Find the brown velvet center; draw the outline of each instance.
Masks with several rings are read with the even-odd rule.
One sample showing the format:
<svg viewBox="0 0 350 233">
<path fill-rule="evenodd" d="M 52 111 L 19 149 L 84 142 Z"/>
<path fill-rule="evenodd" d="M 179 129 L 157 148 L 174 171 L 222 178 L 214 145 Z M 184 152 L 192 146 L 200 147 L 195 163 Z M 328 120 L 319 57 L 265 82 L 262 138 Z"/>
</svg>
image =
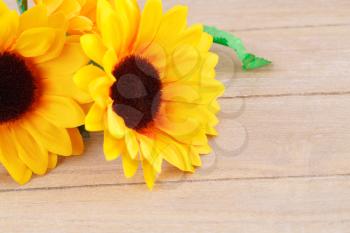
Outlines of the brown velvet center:
<svg viewBox="0 0 350 233">
<path fill-rule="evenodd" d="M 0 53 L 0 124 L 18 119 L 31 108 L 35 100 L 36 93 L 37 89 L 37 84 L 34 77 L 33 73 L 30 68 L 26 63 L 25 60 L 17 55 L 9 53 Z"/>
<path fill-rule="evenodd" d="M 123 118 L 127 127 L 137 130 L 141 130 L 147 127 L 153 120 L 159 109 L 161 96 L 161 83 L 158 71 L 155 68 L 148 60 L 137 56 L 129 56 L 122 60 L 114 69 L 113 74 L 117 80 L 113 85 L 110 90 L 113 101 L 113 109 L 117 114 Z"/>
</svg>

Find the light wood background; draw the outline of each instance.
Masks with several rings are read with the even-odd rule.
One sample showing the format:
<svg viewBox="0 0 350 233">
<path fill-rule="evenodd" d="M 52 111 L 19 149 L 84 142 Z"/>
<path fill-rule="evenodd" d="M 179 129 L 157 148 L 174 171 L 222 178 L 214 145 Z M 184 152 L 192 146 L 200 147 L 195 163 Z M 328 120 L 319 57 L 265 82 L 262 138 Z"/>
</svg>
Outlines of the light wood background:
<svg viewBox="0 0 350 233">
<path fill-rule="evenodd" d="M 244 40 L 250 51 L 270 59 L 274 62 L 273 66 L 249 73 L 240 71 L 238 62 L 230 50 L 216 46 L 214 50 L 220 54 L 222 60 L 218 69 L 218 77 L 225 82 L 228 88 L 221 102 L 224 111 L 220 114 L 219 137 L 211 140 L 216 152 L 204 158 L 204 167 L 192 175 L 186 175 L 166 165 L 153 193 L 148 191 L 140 173 L 132 180 L 124 179 L 119 162 L 105 162 L 101 151 L 102 135 L 94 135 L 86 141 L 86 152 L 84 156 L 61 160 L 57 169 L 43 177 L 36 177 L 26 186 L 18 187 L 0 167 L 0 232 L 9 233 L 35 232 L 64 233 L 156 232 L 265 233 L 350 233 L 350 0 L 344 0 L 164 0 L 166 8 L 177 3 L 190 5 L 190 21 L 215 25 L 233 32 Z M 4 0 L 13 6 L 14 1 Z"/>
</svg>

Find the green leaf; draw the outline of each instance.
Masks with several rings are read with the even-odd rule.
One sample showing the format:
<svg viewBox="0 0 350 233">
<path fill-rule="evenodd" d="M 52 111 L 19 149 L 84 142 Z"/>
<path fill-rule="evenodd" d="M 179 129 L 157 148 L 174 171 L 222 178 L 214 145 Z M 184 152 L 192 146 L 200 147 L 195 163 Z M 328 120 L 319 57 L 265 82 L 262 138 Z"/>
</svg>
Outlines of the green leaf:
<svg viewBox="0 0 350 233">
<path fill-rule="evenodd" d="M 21 14 L 25 12 L 28 8 L 28 4 L 27 0 L 16 0 L 18 8 Z"/>
<path fill-rule="evenodd" d="M 271 64 L 271 62 L 263 58 L 255 56 L 256 55 L 250 54 L 246 54 L 246 56 L 243 60 L 243 64 L 242 68 L 245 70 L 251 70 L 266 66 L 267 65 Z"/>
<path fill-rule="evenodd" d="M 215 43 L 229 47 L 235 51 L 239 59 L 242 63 L 242 69 L 245 70 L 251 70 L 266 66 L 267 65 L 271 64 L 272 63 L 268 60 L 260 57 L 255 56 L 254 54 L 248 53 L 247 52 L 245 47 L 241 40 L 230 33 L 225 31 L 220 30 L 214 27 L 208 26 L 204 26 L 204 31 L 213 36 L 213 39 L 214 43 Z"/>
</svg>

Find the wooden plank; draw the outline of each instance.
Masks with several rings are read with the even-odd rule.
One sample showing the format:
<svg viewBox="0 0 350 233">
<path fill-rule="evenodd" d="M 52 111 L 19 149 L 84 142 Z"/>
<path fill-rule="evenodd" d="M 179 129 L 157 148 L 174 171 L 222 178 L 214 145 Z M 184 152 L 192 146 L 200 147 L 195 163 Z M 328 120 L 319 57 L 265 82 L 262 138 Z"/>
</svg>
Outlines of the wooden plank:
<svg viewBox="0 0 350 233">
<path fill-rule="evenodd" d="M 225 48 L 215 47 L 214 51 L 218 52 L 221 60 L 218 69 L 218 78 L 226 83 L 227 89 L 224 96 L 276 95 L 303 95 L 329 93 L 348 93 L 350 90 L 350 70 L 346 67 L 350 67 L 350 43 L 343 43 L 350 40 L 350 26 L 343 26 L 339 27 L 304 28 L 288 29 L 279 29 L 258 31 L 240 32 L 239 35 L 245 42 L 248 48 L 255 53 L 273 60 L 273 66 L 259 70 L 247 72 L 242 72 L 239 66 L 237 59 L 232 59 L 233 53 Z"/>
<path fill-rule="evenodd" d="M 274 0 L 260 1 L 249 0 L 245 1 L 231 0 L 206 1 L 172 0 L 164 2 L 165 8 L 181 3 L 189 5 L 192 12 L 189 17 L 191 22 L 197 21 L 209 24 L 211 23 L 231 31 L 244 30 L 235 33 L 241 37 L 250 51 L 270 59 L 275 63 L 271 67 L 252 72 L 242 72 L 239 63 L 232 52 L 228 49 L 216 46 L 214 51 L 219 53 L 221 61 L 218 70 L 218 78 L 226 83 L 227 89 L 224 96 L 277 95 L 307 95 L 315 93 L 350 93 L 350 70 L 346 67 L 350 67 L 350 43 L 343 43 L 350 40 L 350 1 L 345 0 L 329 1 L 318 0 L 306 1 L 278 1 Z M 310 25 L 323 25 L 323 27 L 310 27 Z M 14 7 L 14 1 L 6 1 Z M 238 24 L 238 28 L 231 27 Z M 302 20 L 298 16 L 303 15 Z"/>
<path fill-rule="evenodd" d="M 349 103 L 349 96 L 312 96 L 307 98 L 303 97 L 288 96 L 276 98 L 222 99 L 221 103 L 223 108 L 220 117 L 221 122 L 218 128 L 220 136 L 211 140 L 216 154 L 203 157 L 205 166 L 193 175 L 187 175 L 165 165 L 160 181 L 172 181 L 181 182 L 185 180 L 268 177 L 311 176 L 342 174 L 350 174 L 350 169 L 348 165 L 350 161 L 350 126 L 348 122 L 350 118 Z M 120 160 L 111 162 L 104 161 L 102 150 L 102 135 L 93 135 L 86 141 L 87 146 L 85 156 L 64 159 L 57 169 L 46 176 L 35 178 L 28 184 L 20 189 L 27 189 L 45 187 L 75 186 L 88 185 L 144 182 L 140 172 L 134 179 L 128 180 L 123 177 Z M 0 170 L 0 190 L 19 188 L 6 174 L 4 170 Z"/>
<path fill-rule="evenodd" d="M 177 4 L 183 4 L 188 5 L 190 10 L 189 14 L 190 22 L 201 22 L 206 24 L 219 26 L 227 30 L 239 31 L 242 30 L 251 30 L 273 28 L 308 27 L 323 25 L 337 25 L 350 24 L 350 2 L 346 0 L 335 0 L 331 1 L 325 0 L 310 0 L 306 1 L 300 0 L 266 0 L 262 1 L 252 0 L 219 0 L 213 1 L 191 0 L 168 0 L 163 2 L 166 9 Z"/>
<path fill-rule="evenodd" d="M 218 77 L 227 83 L 228 88 L 221 102 L 223 110 L 220 114 L 219 137 L 211 140 L 215 148 L 215 154 L 204 157 L 204 167 L 192 175 L 183 174 L 166 165 L 153 193 L 147 190 L 140 173 L 133 180 L 127 180 L 123 177 L 119 160 L 109 163 L 104 161 L 101 149 L 102 137 L 96 133 L 86 141 L 86 155 L 62 160 L 59 167 L 45 177 L 36 177 L 26 186 L 18 187 L 0 167 L 0 232 L 48 232 L 53 233 L 74 232 L 186 232 L 299 233 L 349 233 L 350 221 L 350 170 L 349 165 L 350 137 L 349 112 L 350 88 L 349 73 L 350 49 L 349 44 L 350 4 L 349 0 L 293 0 L 220 0 L 212 1 L 190 0 L 165 0 L 165 8 L 178 3 L 184 3 L 190 6 L 190 22 L 201 22 L 215 25 L 234 32 L 243 39 L 250 51 L 273 60 L 275 66 L 250 73 L 240 72 L 237 60 L 233 58 L 235 69 L 232 73 L 232 52 L 220 47 L 213 48 L 220 54 L 221 63 L 218 69 Z M 4 0 L 14 6 L 14 1 Z"/>
<path fill-rule="evenodd" d="M 201 22 L 206 24 L 219 26 L 227 30 L 232 30 L 236 31 L 245 30 L 251 30 L 271 28 L 309 27 L 324 25 L 339 25 L 350 24 L 350 2 L 346 0 L 336 0 L 332 1 L 324 0 L 310 0 L 306 1 L 300 0 L 267 0 L 263 1 L 251 0 L 219 0 L 213 1 L 191 0 L 167 0 L 162 2 L 166 10 L 173 6 L 179 4 L 183 4 L 188 5 L 190 10 L 189 15 L 189 23 Z M 17 7 L 14 0 L 5 0 L 5 2 L 13 8 Z M 146 0 L 139 0 L 142 5 Z"/>
<path fill-rule="evenodd" d="M 2 232 L 32 233 L 41 232 L 57 233 L 62 232 L 69 233 L 82 232 L 86 233 L 99 232 L 111 233 L 116 232 L 151 232 L 155 233 L 168 232 L 211 232 L 230 233 L 234 232 L 251 233 L 291 232 L 304 233 L 347 233 L 350 226 L 350 188 L 349 177 L 331 177 L 314 179 L 240 180 L 232 180 L 209 182 L 201 182 L 180 184 L 166 184 L 162 186 L 157 186 L 155 191 L 149 192 L 143 185 L 125 186 L 119 186 L 49 190 L 39 190 L 31 192 L 16 192 L 0 193 L 0 224 Z"/>
</svg>

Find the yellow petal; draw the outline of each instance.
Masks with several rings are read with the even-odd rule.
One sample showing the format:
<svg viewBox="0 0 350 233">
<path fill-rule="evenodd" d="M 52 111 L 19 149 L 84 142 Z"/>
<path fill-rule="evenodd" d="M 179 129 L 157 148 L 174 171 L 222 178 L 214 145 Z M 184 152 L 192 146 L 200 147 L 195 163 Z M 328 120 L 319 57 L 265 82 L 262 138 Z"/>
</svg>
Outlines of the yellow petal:
<svg viewBox="0 0 350 233">
<path fill-rule="evenodd" d="M 8 13 L 6 12 L 10 11 L 5 2 L 1 1 L 0 2 L 0 16 L 3 14 Z"/>
<path fill-rule="evenodd" d="M 38 66 L 43 73 L 44 76 L 49 78 L 58 76 L 67 75 L 71 75 L 71 78 L 75 72 L 84 65 L 88 64 L 88 59 L 85 55 L 81 48 L 80 43 L 74 42 L 66 43 L 59 57 L 56 58 L 47 62 L 38 64 Z M 66 39 L 69 40 L 70 36 Z"/>
<path fill-rule="evenodd" d="M 84 144 L 83 139 L 78 129 L 76 128 L 72 128 L 74 129 L 67 129 L 68 133 L 69 134 L 72 145 L 72 155 L 79 155 L 83 154 L 84 150 Z"/>
<path fill-rule="evenodd" d="M 47 7 L 49 15 L 50 14 L 51 14 L 55 11 L 56 11 L 58 7 L 62 4 L 63 0 L 34 0 L 35 3 L 38 4 L 42 3 L 43 4 Z"/>
<path fill-rule="evenodd" d="M 112 48 L 118 55 L 123 45 L 125 34 L 124 36 L 122 27 L 123 23 L 119 16 L 112 8 L 111 4 L 106 0 L 99 0 L 97 6 L 97 25 L 101 32 L 103 42 L 108 48 Z"/>
<path fill-rule="evenodd" d="M 157 175 L 157 173 L 153 167 L 147 160 L 143 160 L 142 162 L 142 166 L 144 175 L 144 178 L 149 189 L 152 190 L 154 186 Z"/>
<path fill-rule="evenodd" d="M 48 166 L 48 151 L 44 149 L 41 145 L 37 144 L 41 142 L 39 142 L 34 140 L 34 139 L 27 131 L 20 127 L 16 127 L 14 135 L 15 137 L 17 148 L 18 155 L 21 159 L 35 174 L 42 175 L 46 173 Z"/>
<path fill-rule="evenodd" d="M 114 138 L 107 130 L 104 133 L 104 141 L 103 146 L 105 157 L 107 161 L 111 161 L 117 159 L 121 154 L 124 150 L 125 146 L 124 140 L 122 139 L 118 139 Z"/>
<path fill-rule="evenodd" d="M 208 126 L 206 130 L 206 134 L 212 136 L 218 136 L 219 133 L 218 132 L 214 127 L 210 126 Z"/>
<path fill-rule="evenodd" d="M 162 46 L 158 43 L 151 43 L 140 55 L 148 59 L 156 69 L 157 70 L 162 81 L 165 80 L 164 78 L 166 74 L 166 69 L 169 64 L 168 63 L 169 59 L 164 46 Z"/>
<path fill-rule="evenodd" d="M 27 57 L 35 57 L 43 55 L 44 53 L 48 51 L 54 41 L 55 41 L 56 35 L 55 29 L 46 27 L 41 27 L 43 28 L 33 28 L 25 31 L 21 34 L 16 42 L 15 46 L 15 50 L 19 52 L 22 56 Z"/>
<path fill-rule="evenodd" d="M 80 103 L 84 104 L 85 103 L 91 103 L 92 99 L 89 95 L 89 94 L 83 91 L 77 87 L 73 81 L 72 76 L 70 75 L 58 75 L 56 76 L 44 77 L 42 80 L 43 84 L 45 87 L 44 93 L 48 95 L 53 95 L 60 96 L 69 97 L 74 99 Z"/>
<path fill-rule="evenodd" d="M 136 173 L 139 165 L 139 161 L 137 159 L 133 160 L 129 154 L 125 151 L 122 154 L 122 159 L 123 169 L 125 177 L 130 178 L 132 178 Z"/>
<path fill-rule="evenodd" d="M 48 162 L 48 167 L 49 169 L 53 169 L 56 168 L 58 160 L 58 156 L 55 154 L 49 153 Z"/>
<path fill-rule="evenodd" d="M 178 39 L 180 34 L 185 28 L 187 24 L 187 20 L 188 8 L 187 6 L 180 6 L 180 5 L 174 7 L 167 12 L 163 17 L 159 30 L 155 38 L 154 43 L 158 43 L 167 50 L 169 54 L 172 50 L 174 42 Z"/>
<path fill-rule="evenodd" d="M 107 121 L 108 129 L 112 136 L 113 136 L 119 139 L 120 138 L 124 137 L 126 129 L 125 123 L 123 119 L 115 113 L 112 106 L 109 106 L 107 112 Z"/>
<path fill-rule="evenodd" d="M 140 145 L 140 151 L 143 159 L 148 161 L 149 164 L 159 173 L 161 172 L 162 160 L 162 158 L 157 149 L 157 141 L 155 141 L 145 136 L 143 136 L 139 135 L 138 137 Z"/>
<path fill-rule="evenodd" d="M 186 45 L 194 46 L 198 46 L 198 45 L 201 40 L 203 32 L 203 25 L 199 24 L 195 24 L 185 30 L 180 37 L 177 42 L 176 41 L 177 46 Z"/>
<path fill-rule="evenodd" d="M 99 78 L 105 76 L 105 73 L 99 68 L 93 65 L 88 65 L 81 68 L 81 69 L 76 72 L 73 78 L 76 85 L 81 89 L 86 92 L 90 91 L 89 90 L 89 86 L 91 83 L 93 81 Z"/>
<path fill-rule="evenodd" d="M 202 81 L 200 88 L 200 91 L 199 91 L 201 94 L 200 102 L 196 102 L 199 104 L 209 104 L 214 101 L 220 96 L 224 93 L 225 88 L 223 84 L 220 81 L 214 79 L 210 80 Z"/>
<path fill-rule="evenodd" d="M 19 157 L 15 146 L 13 142 L 11 133 L 7 130 L 1 130 L 0 151 L 0 161 L 1 163 L 6 169 L 14 180 L 18 183 L 22 185 L 28 182 L 31 178 L 32 174 L 31 170 L 27 168 L 27 167 L 24 163 Z"/>
<path fill-rule="evenodd" d="M 28 122 L 23 122 L 23 127 L 33 136 L 35 140 L 41 142 L 44 147 L 49 151 L 63 156 L 68 156 L 72 155 L 72 147 L 69 135 L 66 129 L 60 128 L 54 125 L 48 121 L 41 117 L 33 113 L 32 119 Z"/>
<path fill-rule="evenodd" d="M 45 6 L 40 4 L 29 9 L 20 16 L 20 18 L 19 31 L 22 32 L 29 29 L 39 27 L 47 27 L 48 25 L 48 17 L 47 10 Z"/>
<path fill-rule="evenodd" d="M 220 105 L 218 101 L 219 100 L 215 100 L 213 101 L 212 101 L 208 107 L 208 108 L 211 112 L 215 114 L 219 112 L 221 109 Z"/>
<path fill-rule="evenodd" d="M 93 26 L 93 22 L 88 18 L 84 16 L 76 16 L 70 20 L 69 23 L 69 27 L 68 29 L 70 33 L 82 33 L 91 31 Z"/>
<path fill-rule="evenodd" d="M 206 60 L 209 55 L 208 52 L 202 53 L 197 47 L 193 45 L 181 44 L 175 48 L 170 57 L 170 64 L 167 68 L 167 76 L 161 81 L 164 83 L 175 82 L 173 81 L 190 82 L 194 85 L 200 85 L 200 82 L 213 74 L 215 77 L 214 67 L 207 63 Z"/>
<path fill-rule="evenodd" d="M 219 58 L 217 54 L 209 52 L 210 53 L 207 53 L 205 58 L 204 65 L 204 67 L 207 69 L 203 69 L 202 72 L 203 72 L 202 75 L 204 75 L 208 72 L 207 71 L 215 68 L 219 61 Z M 209 76 L 208 79 L 212 79 L 216 76 Z"/>
<path fill-rule="evenodd" d="M 192 145 L 202 145 L 208 143 L 208 140 L 205 134 L 206 132 L 200 125 L 199 123 L 194 120 L 188 119 L 189 120 L 182 122 L 184 123 L 175 123 L 170 121 L 166 123 L 157 123 L 157 128 L 161 130 L 167 134 L 170 135 L 180 142 Z"/>
<path fill-rule="evenodd" d="M 189 146 L 180 144 L 173 139 L 160 132 L 157 135 L 158 148 L 159 152 L 163 159 L 164 159 L 169 163 L 181 170 L 183 171 L 190 172 L 194 172 L 194 169 L 191 162 Z"/>
<path fill-rule="evenodd" d="M 85 0 L 85 3 L 84 3 L 80 13 L 82 15 L 84 15 L 90 18 L 91 19 L 96 19 L 96 9 L 97 1 L 95 0 Z"/>
<path fill-rule="evenodd" d="M 63 30 L 64 31 L 66 31 L 68 27 L 68 23 L 63 13 L 56 13 L 52 15 L 49 15 L 48 24 L 50 27 Z"/>
<path fill-rule="evenodd" d="M 114 50 L 113 49 L 109 49 L 105 54 L 103 58 L 103 67 L 106 73 L 111 75 L 118 61 L 118 58 Z"/>
<path fill-rule="evenodd" d="M 72 18 L 76 15 L 78 15 L 81 9 L 80 3 L 75 0 L 63 0 L 63 1 L 56 10 L 56 12 L 61 12 L 65 15 L 67 19 L 71 19 Z"/>
<path fill-rule="evenodd" d="M 204 131 L 202 122 L 200 122 L 192 117 L 190 118 L 183 116 L 183 115 L 173 111 L 171 104 L 163 104 L 160 109 L 156 119 L 155 120 L 155 126 L 159 129 L 175 138 L 179 141 L 189 144 L 202 145 L 207 143 L 207 138 Z"/>
<path fill-rule="evenodd" d="M 164 100 L 176 102 L 196 103 L 201 97 L 199 91 L 198 93 L 198 88 L 192 85 L 179 83 L 177 82 L 173 82 L 169 84 L 165 84 L 162 91 L 162 97 L 160 97 Z"/>
<path fill-rule="evenodd" d="M 141 17 L 139 30 L 134 46 L 134 51 L 136 51 L 139 53 L 143 51 L 144 49 L 148 47 L 155 37 L 158 31 L 161 22 L 162 16 L 162 4 L 161 0 L 147 0 Z"/>
<path fill-rule="evenodd" d="M 190 156 L 191 162 L 193 166 L 200 167 L 202 166 L 202 162 L 198 151 L 194 148 L 192 148 L 190 152 Z"/>
<path fill-rule="evenodd" d="M 202 68 L 199 74 L 200 78 L 200 86 L 204 88 L 211 88 L 211 90 L 201 90 L 206 94 L 213 94 L 217 96 L 223 94 L 224 88 L 223 84 L 217 80 L 215 78 L 216 75 L 215 68 L 218 63 L 219 59 L 218 55 L 217 55 L 213 53 L 209 52 L 205 55 L 205 59 L 203 62 Z"/>
<path fill-rule="evenodd" d="M 88 0 L 75 0 L 80 4 L 78 5 L 83 6 L 86 2 Z"/>
<path fill-rule="evenodd" d="M 213 37 L 210 35 L 204 32 L 203 31 L 201 38 L 197 47 L 201 52 L 205 52 L 210 51 L 208 50 L 212 47 L 213 41 Z"/>
<path fill-rule="evenodd" d="M 195 150 L 200 154 L 210 154 L 212 151 L 212 149 L 210 145 L 208 143 L 207 145 L 195 146 L 193 146 L 194 150 Z"/>
<path fill-rule="evenodd" d="M 182 44 L 184 45 L 179 45 L 173 52 L 171 58 L 171 66 L 172 70 L 170 71 L 174 71 L 168 76 L 172 76 L 177 77 L 178 80 L 182 80 L 191 75 L 201 68 L 201 64 L 202 58 L 199 50 L 195 47 L 191 45 Z"/>
<path fill-rule="evenodd" d="M 166 102 L 167 108 L 167 112 L 169 116 L 169 118 L 173 119 L 176 121 L 181 121 L 181 119 L 193 118 L 204 126 L 207 125 L 211 126 L 215 126 L 218 124 L 218 120 L 214 113 L 213 113 L 209 110 L 207 105 L 201 105 L 182 102 L 177 102 L 171 101 L 173 102 Z"/>
<path fill-rule="evenodd" d="M 56 29 L 55 32 L 55 37 L 53 43 L 51 44 L 49 49 L 42 55 L 35 58 L 35 63 L 41 63 L 52 60 L 60 55 L 64 47 L 65 41 L 65 36 L 66 38 L 65 31 L 64 31 L 60 29 Z"/>
<path fill-rule="evenodd" d="M 129 156 L 134 160 L 136 159 L 139 152 L 139 144 L 137 140 L 137 138 L 135 134 L 132 130 L 127 130 L 126 134 L 125 135 L 125 142 L 128 152 Z"/>
<path fill-rule="evenodd" d="M 52 96 L 47 95 L 42 97 L 42 105 L 35 111 L 39 112 L 37 113 L 52 123 L 59 127 L 66 128 L 74 128 L 83 125 L 85 116 L 83 111 L 77 103 L 71 99 L 66 97 Z"/>
<path fill-rule="evenodd" d="M 98 64 L 102 65 L 104 63 L 102 63 L 105 52 L 106 54 L 106 49 L 103 43 L 101 38 L 98 35 L 94 34 L 85 34 L 80 38 L 81 45 L 86 55 L 92 60 Z"/>
<path fill-rule="evenodd" d="M 6 11 L 1 15 L 0 26 L 0 51 L 6 50 L 10 47 L 11 47 L 15 40 L 17 35 L 17 32 L 19 24 L 19 17 L 16 11 Z"/>
<path fill-rule="evenodd" d="M 101 77 L 99 78 L 94 80 L 90 83 L 89 87 L 89 91 L 91 96 L 95 102 L 97 104 L 103 108 L 105 108 L 108 104 L 112 102 L 112 101 L 109 96 L 110 92 L 110 87 L 111 87 L 113 83 L 109 78 L 105 77 Z"/>
<path fill-rule="evenodd" d="M 98 105 L 97 104 L 93 104 L 90 109 L 86 117 L 85 122 L 85 126 L 88 131 L 96 132 L 105 130 L 104 129 L 104 120 L 105 110 Z"/>
<path fill-rule="evenodd" d="M 140 18 L 140 12 L 138 4 L 136 0 L 114 0 L 115 9 L 120 17 L 121 22 L 120 22 L 122 25 L 121 29 L 123 30 L 124 40 L 121 53 L 122 54 L 126 52 L 129 53 L 133 42 L 137 34 Z"/>
<path fill-rule="evenodd" d="M 222 83 L 215 79 L 215 67 L 218 61 L 218 56 L 212 53 L 201 54 L 201 69 L 196 69 L 195 73 L 188 76 L 183 79 L 177 80 L 177 82 L 168 83 L 164 84 L 164 95 L 161 97 L 165 100 L 181 102 L 193 103 L 202 104 L 208 104 L 224 93 L 224 87 Z M 184 88 L 184 95 L 183 97 L 179 94 L 182 93 L 179 88 Z M 180 67 L 181 66 L 186 63 L 179 63 Z M 170 76 L 168 77 L 173 77 L 177 75 Z M 186 67 L 187 65 L 183 66 Z"/>
</svg>

